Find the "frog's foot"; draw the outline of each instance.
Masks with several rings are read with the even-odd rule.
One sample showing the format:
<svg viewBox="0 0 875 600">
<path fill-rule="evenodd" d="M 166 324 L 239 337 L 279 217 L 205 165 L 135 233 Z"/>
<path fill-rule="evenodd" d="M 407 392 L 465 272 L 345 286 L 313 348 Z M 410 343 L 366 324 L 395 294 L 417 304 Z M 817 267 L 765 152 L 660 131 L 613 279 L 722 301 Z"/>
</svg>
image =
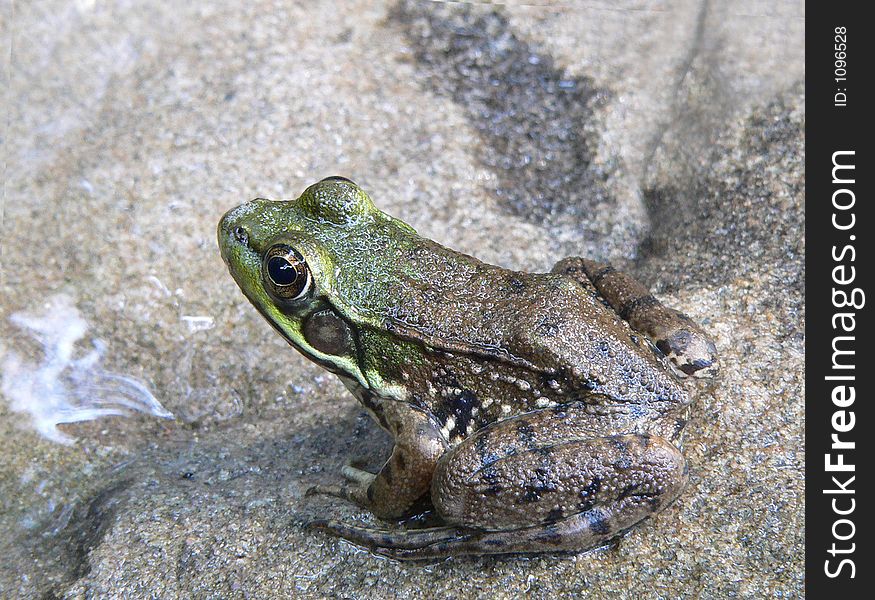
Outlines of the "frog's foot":
<svg viewBox="0 0 875 600">
<path fill-rule="evenodd" d="M 346 465 L 341 472 L 350 483 L 337 486 L 316 486 L 308 491 L 307 495 L 325 494 L 343 498 L 371 511 L 376 516 L 385 519 L 397 519 L 407 515 L 416 502 L 427 494 L 436 463 L 445 450 L 447 445 L 436 423 L 430 415 L 406 403 L 391 401 L 380 407 L 383 417 L 388 422 L 395 437 L 395 445 L 390 456 L 378 473 L 374 474 L 357 468 L 354 463 Z"/>
<path fill-rule="evenodd" d="M 685 314 L 665 306 L 650 293 L 649 289 L 630 275 L 607 265 L 579 257 L 572 257 L 561 260 L 553 267 L 552 272 L 567 274 L 588 289 L 595 288 L 604 300 L 635 330 L 642 333 L 650 338 L 680 376 L 711 377 L 717 372 L 716 347 L 709 336 Z"/>
<path fill-rule="evenodd" d="M 375 479 L 376 475 L 367 471 L 361 470 L 349 464 L 342 467 L 341 474 L 350 483 L 338 485 L 315 485 L 309 488 L 305 493 L 305 497 L 316 495 L 327 495 L 340 498 L 366 507 L 368 500 L 368 489 Z"/>
</svg>

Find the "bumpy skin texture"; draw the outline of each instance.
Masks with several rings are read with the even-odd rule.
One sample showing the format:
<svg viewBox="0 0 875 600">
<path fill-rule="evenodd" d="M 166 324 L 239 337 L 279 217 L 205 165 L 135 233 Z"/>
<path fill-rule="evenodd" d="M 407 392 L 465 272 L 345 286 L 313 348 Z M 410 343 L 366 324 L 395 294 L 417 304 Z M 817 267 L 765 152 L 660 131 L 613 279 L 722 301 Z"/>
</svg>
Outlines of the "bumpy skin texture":
<svg viewBox="0 0 875 600">
<path fill-rule="evenodd" d="M 699 374 L 713 370 L 713 343 L 687 317 L 660 304 L 633 278 L 606 268 L 583 259 L 567 259 L 546 275 L 517 272 L 486 264 L 421 237 L 409 226 L 379 211 L 360 187 L 343 178 L 329 178 L 310 187 L 295 201 L 256 200 L 229 211 L 219 224 L 219 243 L 230 272 L 246 296 L 291 345 L 338 376 L 395 440 L 394 452 L 377 475 L 348 466 L 342 471 L 349 484 L 314 489 L 355 501 L 383 518 L 401 518 L 426 493 L 448 526 L 424 530 L 375 530 L 326 520 L 312 525 L 397 558 L 428 558 L 455 554 L 583 550 L 606 541 L 675 500 L 686 482 L 686 464 L 677 447 L 690 399 L 647 336 L 666 349 L 680 372 Z M 278 265 L 298 270 L 290 279 Z M 276 254 L 288 258 L 289 264 L 270 260 Z"/>
</svg>

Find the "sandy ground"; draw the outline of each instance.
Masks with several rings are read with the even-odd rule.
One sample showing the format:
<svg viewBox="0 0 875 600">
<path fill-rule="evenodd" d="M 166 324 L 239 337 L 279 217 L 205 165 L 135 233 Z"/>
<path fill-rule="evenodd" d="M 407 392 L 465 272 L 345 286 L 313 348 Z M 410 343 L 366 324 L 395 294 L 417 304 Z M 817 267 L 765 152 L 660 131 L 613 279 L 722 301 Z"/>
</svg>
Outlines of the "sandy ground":
<svg viewBox="0 0 875 600">
<path fill-rule="evenodd" d="M 521 597 L 554 597 L 564 593 L 594 597 L 797 597 L 803 592 L 803 555 L 803 11 L 802 2 L 537 2 L 538 6 L 375 2 L 255 2 L 197 3 L 80 0 L 4 3 L 2 16 L 4 114 L 0 321 L 3 382 L 0 415 L 0 598 Z M 224 269 L 215 242 L 215 225 L 224 211 L 252 197 L 290 198 L 324 175 L 347 175 L 368 189 L 379 206 L 444 244 L 507 267 L 545 271 L 561 256 L 581 254 L 612 261 L 638 274 L 667 301 L 701 321 L 717 340 L 722 370 L 715 381 L 693 387 L 698 397 L 686 435 L 692 482 L 677 504 L 605 549 L 573 556 L 455 558 L 428 564 L 399 564 L 301 528 L 307 516 L 332 515 L 369 523 L 369 515 L 337 501 L 302 497 L 310 484 L 336 482 L 338 469 L 350 456 L 384 457 L 389 444 L 338 381 L 290 350 L 245 301 Z M 136 412 L 56 426 L 57 422 L 117 411 L 121 401 Z"/>
</svg>

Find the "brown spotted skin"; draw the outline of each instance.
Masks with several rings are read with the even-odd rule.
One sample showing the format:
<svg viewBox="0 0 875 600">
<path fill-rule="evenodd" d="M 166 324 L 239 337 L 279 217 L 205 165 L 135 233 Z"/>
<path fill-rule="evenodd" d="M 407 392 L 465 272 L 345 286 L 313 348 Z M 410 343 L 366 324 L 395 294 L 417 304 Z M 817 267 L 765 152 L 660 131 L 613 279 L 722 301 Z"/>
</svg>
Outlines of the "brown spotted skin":
<svg viewBox="0 0 875 600">
<path fill-rule="evenodd" d="M 704 330 L 683 313 L 665 306 L 651 294 L 648 288 L 626 273 L 617 270 L 609 265 L 578 257 L 571 257 L 558 262 L 552 272 L 569 275 L 588 289 L 595 288 L 622 319 L 628 322 L 632 329 L 649 337 L 674 368 L 679 376 L 712 377 L 716 372 L 716 347 Z"/>
<path fill-rule="evenodd" d="M 625 434 L 593 437 L 595 432 L 564 427 L 563 419 L 549 409 L 515 417 L 483 429 L 440 459 L 432 483 L 431 496 L 438 512 L 446 521 L 493 531 L 520 529 L 535 524 L 555 523 L 582 513 L 605 509 L 611 514 L 625 514 L 625 504 L 641 505 L 635 521 L 611 518 L 596 527 L 597 532 L 620 531 L 661 508 L 677 497 L 685 481 L 685 461 L 677 448 L 663 438 L 646 434 Z M 574 421 L 575 417 L 567 413 L 580 409 L 568 406 L 564 418 Z"/>
<path fill-rule="evenodd" d="M 582 402 L 560 408 L 546 409 L 520 415 L 486 427 L 442 455 L 431 479 L 431 498 L 438 514 L 451 526 L 419 530 L 393 531 L 358 527 L 330 521 L 314 521 L 311 525 L 365 546 L 378 553 L 400 559 L 431 559 L 456 554 L 479 554 L 575 551 L 598 546 L 666 507 L 679 496 L 688 479 L 686 461 L 676 446 L 663 437 L 647 433 L 605 434 L 606 423 L 619 424 L 593 415 Z M 665 423 L 664 434 L 675 435 L 678 429 Z M 626 420 L 629 431 L 636 429 L 632 420 Z"/>
<path fill-rule="evenodd" d="M 371 527 L 320 519 L 310 525 L 397 559 L 426 559 L 465 554 L 583 551 L 606 542 L 669 505 L 681 492 L 689 476 L 680 448 L 691 397 L 676 375 L 704 375 L 714 371 L 714 346 L 706 334 L 683 314 L 662 305 L 633 277 L 582 257 L 562 260 L 550 273 L 517 272 L 490 265 L 419 236 L 412 228 L 378 210 L 364 191 L 349 180 L 334 177 L 312 185 L 294 201 L 256 200 L 229 211 L 218 225 L 219 244 L 231 275 L 254 306 L 294 348 L 337 375 L 394 441 L 393 452 L 376 474 L 347 465 L 341 472 L 348 482 L 311 490 L 355 501 L 381 519 L 397 520 L 428 499 L 445 526 L 423 529 Z M 294 258 L 296 278 L 273 280 L 272 256 Z"/>
<path fill-rule="evenodd" d="M 688 397 L 660 374 L 640 390 L 624 381 L 625 361 L 646 360 L 638 369 L 655 374 L 646 354 L 630 356 L 610 349 L 615 361 L 600 364 L 608 375 L 599 381 L 604 398 L 587 390 L 555 389 L 537 377 L 538 365 L 508 366 L 499 361 L 485 362 L 468 353 L 434 352 L 426 366 L 435 395 L 414 401 L 423 413 L 415 412 L 419 435 L 398 434 L 408 427 L 404 411 L 392 410 L 387 422 L 386 403 L 362 397 L 362 402 L 396 438 L 395 451 L 376 477 L 348 468 L 344 474 L 359 485 L 338 490 L 318 489 L 357 501 L 385 519 L 405 514 L 421 494 L 427 490 L 437 513 L 448 526 L 421 530 L 391 530 L 367 528 L 321 519 L 310 525 L 397 559 L 433 559 L 451 555 L 577 551 L 599 546 L 666 507 L 678 497 L 688 481 L 687 464 L 678 447 L 685 420 Z M 685 315 L 661 305 L 638 281 L 610 267 L 577 257 L 560 261 L 552 271 L 577 281 L 584 293 L 576 295 L 552 293 L 551 314 L 568 316 L 576 307 L 558 307 L 568 299 L 596 315 L 606 307 L 638 333 L 653 340 L 658 349 L 683 334 L 694 337 L 694 343 L 664 354 L 675 363 L 677 375 L 710 374 L 714 353 L 711 339 Z M 545 326 L 544 314 L 534 310 L 521 313 L 515 324 L 534 331 L 523 343 L 543 346 L 547 356 L 580 324 L 579 338 L 599 339 L 588 326 L 593 320 L 552 317 L 554 331 Z M 535 275 L 517 274 L 518 289 L 556 285 Z M 706 349 L 710 353 L 691 370 L 686 357 L 690 346 Z M 422 448 L 431 448 L 425 461 L 409 463 L 398 458 L 422 455 Z M 521 380 L 530 394 L 521 395 L 522 405 L 512 404 Z M 601 332 L 617 327 L 615 320 L 600 316 Z M 542 333 L 561 333 L 551 347 Z M 536 400 L 549 401 L 550 408 L 537 408 Z M 421 415 L 432 415 L 424 431 Z M 622 338 L 619 332 L 602 343 Z M 610 375 L 612 364 L 623 369 Z M 406 378 L 423 377 L 413 370 Z M 551 295 L 546 291 L 533 295 L 542 298 Z"/>
</svg>

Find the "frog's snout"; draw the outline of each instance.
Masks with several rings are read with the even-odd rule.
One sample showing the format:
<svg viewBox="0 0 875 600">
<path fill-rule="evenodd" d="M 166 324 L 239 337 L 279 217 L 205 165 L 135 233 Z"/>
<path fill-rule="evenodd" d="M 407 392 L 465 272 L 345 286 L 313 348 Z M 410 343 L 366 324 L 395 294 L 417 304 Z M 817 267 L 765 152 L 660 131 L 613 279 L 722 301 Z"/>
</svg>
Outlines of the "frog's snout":
<svg viewBox="0 0 875 600">
<path fill-rule="evenodd" d="M 227 264 L 232 251 L 244 248 L 251 249 L 258 233 L 255 229 L 258 225 L 258 221 L 252 217 L 263 212 L 266 206 L 272 201 L 261 198 L 256 198 L 226 212 L 220 220 L 217 229 L 218 244 L 223 258 Z"/>
<path fill-rule="evenodd" d="M 238 207 L 225 213 L 219 222 L 217 230 L 217 239 L 221 255 L 224 261 L 228 264 L 230 250 L 235 240 L 242 240 L 248 243 L 248 232 L 239 224 L 234 214 L 239 208 Z"/>
</svg>

